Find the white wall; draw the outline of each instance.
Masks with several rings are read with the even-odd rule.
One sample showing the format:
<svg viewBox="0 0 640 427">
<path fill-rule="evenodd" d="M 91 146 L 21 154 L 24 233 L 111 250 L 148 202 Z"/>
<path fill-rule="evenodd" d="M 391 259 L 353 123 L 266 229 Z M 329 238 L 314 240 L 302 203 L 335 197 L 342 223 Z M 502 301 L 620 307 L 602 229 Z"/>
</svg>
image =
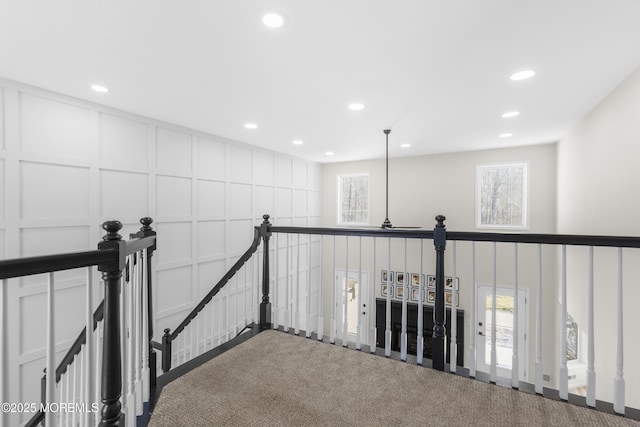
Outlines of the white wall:
<svg viewBox="0 0 640 427">
<path fill-rule="evenodd" d="M 391 222 L 397 226 L 419 226 L 433 230 L 436 215 L 443 214 L 448 218 L 445 223 L 450 231 L 481 231 L 475 229 L 476 164 L 523 161 L 529 162 L 529 232 L 554 233 L 556 222 L 556 144 L 548 144 L 515 148 L 389 159 L 389 214 Z M 337 175 L 366 172 L 370 174 L 371 190 L 371 226 L 381 226 L 385 216 L 385 160 L 378 160 L 329 164 L 323 165 L 323 224 L 330 227 L 336 225 L 336 205 Z M 543 325 L 544 371 L 552 380 L 544 385 L 554 386 L 557 379 L 555 354 L 556 343 L 556 250 L 545 247 L 543 255 L 544 275 L 543 296 L 544 318 Z M 469 367 L 469 333 L 471 326 L 470 310 L 472 281 L 471 244 L 461 241 L 457 246 L 457 275 L 460 279 L 460 309 L 465 310 L 465 365 Z M 519 251 L 519 287 L 529 291 L 530 310 L 534 310 L 537 303 L 536 293 L 537 279 L 537 251 L 536 247 L 521 247 Z M 384 241 L 376 245 L 376 264 L 373 266 L 372 243 L 366 238 L 363 245 L 364 270 L 369 271 L 376 296 L 380 297 L 380 270 L 387 268 L 387 247 Z M 498 286 L 514 287 L 513 244 L 500 244 L 498 248 Z M 490 244 L 478 243 L 477 248 L 477 269 L 476 284 L 492 284 L 492 249 Z M 528 380 L 533 383 L 535 322 L 532 311 L 529 325 Z M 404 271 L 404 247 L 401 241 L 392 243 L 391 271 Z M 408 241 L 408 273 L 420 272 L 419 247 L 415 241 Z M 425 242 L 423 263 L 425 274 L 435 274 L 435 260 L 433 242 Z M 452 243 L 448 241 L 445 268 L 447 275 L 451 275 L 453 266 Z M 324 277 L 331 277 L 331 267 L 326 261 L 330 256 L 325 245 Z M 337 268 L 344 268 L 345 250 L 339 246 Z M 324 291 L 325 311 L 331 306 L 330 292 Z M 349 258 L 357 263 L 357 256 L 351 244 Z M 325 312 L 325 324 L 329 317 Z"/>
<path fill-rule="evenodd" d="M 117 219 L 124 223 L 123 237 L 140 228 L 139 217 L 151 216 L 158 235 L 158 250 L 155 257 L 154 308 L 156 312 L 155 339 L 160 340 L 164 327 L 174 328 L 188 312 L 248 247 L 253 237 L 253 227 L 261 222 L 263 213 L 271 214 L 273 224 L 319 225 L 321 213 L 321 167 L 317 165 L 211 135 L 75 99 L 6 80 L 0 80 L 0 257 L 5 258 L 94 249 L 104 233 L 100 226 L 104 220 Z M 37 276 L 28 279 L 10 281 L 8 297 L 9 342 L 1 349 L 8 354 L 9 382 L 9 402 L 39 402 L 39 377 L 44 366 L 45 278 Z M 65 352 L 82 328 L 86 280 L 81 271 L 58 274 L 57 295 L 57 337 L 59 357 Z"/>
<path fill-rule="evenodd" d="M 640 180 L 639 162 L 640 150 L 640 69 L 637 69 L 581 121 L 558 144 L 558 233 L 571 233 L 634 236 L 640 235 L 640 200 L 637 196 L 637 184 Z M 617 283 L 617 256 L 614 250 L 595 249 L 595 310 L 597 398 L 611 401 L 613 397 L 613 378 L 615 374 L 616 349 Z M 624 268 L 623 310 L 624 316 L 624 369 L 627 388 L 627 405 L 640 408 L 640 366 L 637 362 L 640 348 L 635 327 L 638 323 L 637 304 L 640 299 L 640 288 L 636 280 L 640 275 L 640 250 L 624 250 Z M 569 311 L 585 332 L 587 324 L 587 249 L 570 251 L 568 255 L 568 283 L 570 295 Z"/>
</svg>

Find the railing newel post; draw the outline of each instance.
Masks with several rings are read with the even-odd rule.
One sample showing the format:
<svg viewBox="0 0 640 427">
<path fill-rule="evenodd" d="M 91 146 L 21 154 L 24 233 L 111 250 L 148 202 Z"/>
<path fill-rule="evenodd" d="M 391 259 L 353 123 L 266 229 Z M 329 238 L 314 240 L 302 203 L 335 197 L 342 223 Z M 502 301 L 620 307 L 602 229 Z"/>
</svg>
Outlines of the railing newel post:
<svg viewBox="0 0 640 427">
<path fill-rule="evenodd" d="M 170 328 L 164 329 L 164 334 L 162 338 L 162 369 L 164 373 L 168 372 L 171 368 L 171 363 L 172 343 L 171 339 Z"/>
<path fill-rule="evenodd" d="M 259 232 L 263 240 L 263 266 L 262 289 L 262 300 L 260 304 L 260 310 L 259 325 L 260 329 L 270 329 L 272 326 L 271 311 L 271 303 L 269 300 L 270 277 L 269 266 L 269 241 L 272 234 L 271 228 L 271 224 L 269 221 L 270 216 L 266 214 L 262 216 L 264 220 L 260 227 Z"/>
<path fill-rule="evenodd" d="M 442 214 L 435 217 L 437 223 L 434 229 L 433 237 L 436 254 L 436 282 L 435 303 L 433 315 L 434 321 L 432 343 L 433 368 L 439 370 L 443 371 L 445 367 L 445 337 L 446 333 L 445 322 L 445 302 L 444 287 L 445 283 L 444 258 L 444 254 L 446 247 L 446 229 L 444 222 L 446 218 Z"/>
<path fill-rule="evenodd" d="M 102 381 L 101 394 L 102 406 L 100 426 L 122 426 L 123 418 L 120 399 L 122 391 L 122 371 L 120 329 L 120 285 L 126 258 L 126 243 L 118 233 L 122 228 L 122 224 L 118 221 L 107 221 L 101 226 L 107 233 L 98 245 L 98 250 L 118 250 L 118 259 L 114 262 L 99 265 L 98 270 L 102 272 L 105 290 L 104 305 L 103 356 L 102 363 Z"/>
</svg>

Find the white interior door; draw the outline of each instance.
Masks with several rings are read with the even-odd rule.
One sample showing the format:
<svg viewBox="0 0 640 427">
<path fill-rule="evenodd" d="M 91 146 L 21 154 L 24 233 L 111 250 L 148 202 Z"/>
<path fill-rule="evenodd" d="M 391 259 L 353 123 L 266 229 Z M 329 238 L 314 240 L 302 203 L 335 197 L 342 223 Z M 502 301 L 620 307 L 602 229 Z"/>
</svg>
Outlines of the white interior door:
<svg viewBox="0 0 640 427">
<path fill-rule="evenodd" d="M 368 322 L 369 302 L 368 298 L 369 284 L 369 276 L 367 272 L 349 271 L 348 276 L 343 270 L 336 273 L 336 323 L 339 337 L 343 337 L 345 330 L 349 341 L 356 342 L 358 337 L 358 332 L 360 332 L 360 343 L 367 345 L 368 341 L 367 326 Z"/>
<path fill-rule="evenodd" d="M 528 311 L 526 294 L 525 290 L 518 290 L 518 338 L 514 337 L 514 308 L 515 304 L 514 297 L 514 289 L 497 287 L 496 294 L 496 310 L 495 314 L 496 330 L 496 359 L 497 375 L 503 377 L 510 378 L 511 376 L 514 341 L 518 344 L 519 377 L 522 382 L 527 380 L 527 350 L 526 332 L 528 328 L 526 315 Z M 478 285 L 477 292 L 477 315 L 478 319 L 477 332 L 477 369 L 484 372 L 490 372 L 492 354 L 493 286 Z"/>
</svg>

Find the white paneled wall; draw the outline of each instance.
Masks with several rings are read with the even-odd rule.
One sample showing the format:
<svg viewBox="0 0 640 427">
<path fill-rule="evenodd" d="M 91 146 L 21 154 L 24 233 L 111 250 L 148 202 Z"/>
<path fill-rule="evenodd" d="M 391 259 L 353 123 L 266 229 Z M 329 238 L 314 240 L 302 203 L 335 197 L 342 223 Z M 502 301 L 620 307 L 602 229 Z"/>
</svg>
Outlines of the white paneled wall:
<svg viewBox="0 0 640 427">
<path fill-rule="evenodd" d="M 277 154 L 225 139 L 0 79 L 0 257 L 5 258 L 94 249 L 104 233 L 100 226 L 104 220 L 117 219 L 124 223 L 123 236 L 138 230 L 140 217 L 152 216 L 159 238 L 155 262 L 153 303 L 156 314 L 155 339 L 160 341 L 163 329 L 175 327 L 198 301 L 248 247 L 253 237 L 253 227 L 261 222 L 263 214 L 268 213 L 277 225 L 319 225 L 321 213 L 321 169 L 319 165 Z M 8 298 L 9 341 L 2 346 L 7 355 L 9 401 L 17 402 L 39 402 L 39 381 L 44 364 L 45 279 L 39 276 L 9 281 Z M 81 272 L 72 271 L 60 274 L 56 302 L 65 309 L 59 311 L 57 320 L 58 358 L 62 356 L 82 328 L 86 280 Z M 103 293 L 99 289 L 94 305 Z"/>
</svg>

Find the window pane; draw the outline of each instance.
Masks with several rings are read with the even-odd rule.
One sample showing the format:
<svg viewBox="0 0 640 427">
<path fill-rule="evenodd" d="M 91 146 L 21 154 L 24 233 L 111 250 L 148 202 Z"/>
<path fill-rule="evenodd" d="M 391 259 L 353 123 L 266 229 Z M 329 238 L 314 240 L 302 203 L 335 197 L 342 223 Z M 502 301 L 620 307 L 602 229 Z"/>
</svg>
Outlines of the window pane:
<svg viewBox="0 0 640 427">
<path fill-rule="evenodd" d="M 339 207 L 339 223 L 369 223 L 369 179 L 368 175 L 351 175 L 349 176 L 339 176 L 339 193 L 338 197 Z"/>
<path fill-rule="evenodd" d="M 478 177 L 479 183 L 478 187 L 479 213 L 480 225 L 490 225 L 525 226 L 526 210 L 525 190 L 526 176 L 525 163 L 517 165 L 504 165 L 484 166 L 480 167 Z"/>
</svg>

